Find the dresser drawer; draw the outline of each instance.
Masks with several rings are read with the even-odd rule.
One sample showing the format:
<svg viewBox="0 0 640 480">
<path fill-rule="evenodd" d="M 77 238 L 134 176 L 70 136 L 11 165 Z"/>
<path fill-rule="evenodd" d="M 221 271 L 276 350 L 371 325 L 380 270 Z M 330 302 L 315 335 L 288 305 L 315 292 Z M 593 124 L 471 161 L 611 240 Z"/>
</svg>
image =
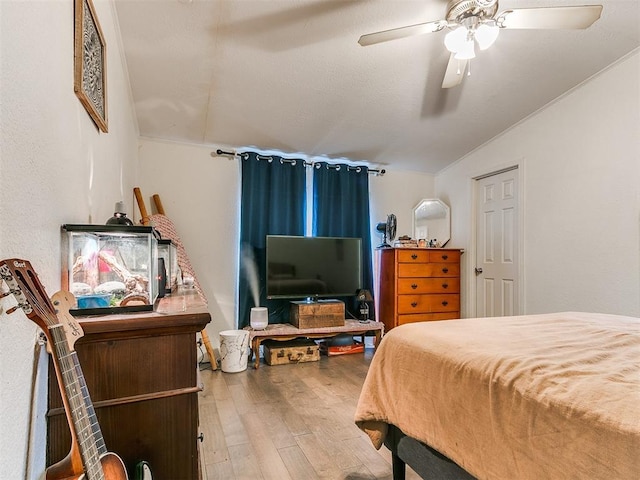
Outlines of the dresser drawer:
<svg viewBox="0 0 640 480">
<path fill-rule="evenodd" d="M 420 264 L 400 263 L 398 266 L 398 277 L 459 277 L 460 272 L 460 268 L 459 264 L 437 263 L 426 263 Z"/>
<path fill-rule="evenodd" d="M 402 278 L 398 279 L 398 294 L 412 294 L 435 293 L 460 293 L 460 281 L 458 277 L 452 278 L 442 277 L 444 278 Z"/>
<path fill-rule="evenodd" d="M 408 314 L 398 315 L 397 321 L 397 325 L 420 322 L 429 321 L 450 320 L 459 318 L 459 312 L 454 312 L 427 313 L 421 314 Z"/>
<path fill-rule="evenodd" d="M 439 263 L 459 263 L 460 259 L 460 251 L 442 250 L 429 250 L 429 261 Z"/>
<path fill-rule="evenodd" d="M 398 250 L 397 255 L 398 262 L 403 263 L 425 263 L 429 262 L 429 251 L 425 250 L 417 249 L 410 249 L 406 250 Z"/>
<path fill-rule="evenodd" d="M 434 294 L 430 295 L 398 295 L 398 314 L 430 313 L 437 312 L 456 312 L 460 310 L 460 296 L 457 294 Z"/>
</svg>

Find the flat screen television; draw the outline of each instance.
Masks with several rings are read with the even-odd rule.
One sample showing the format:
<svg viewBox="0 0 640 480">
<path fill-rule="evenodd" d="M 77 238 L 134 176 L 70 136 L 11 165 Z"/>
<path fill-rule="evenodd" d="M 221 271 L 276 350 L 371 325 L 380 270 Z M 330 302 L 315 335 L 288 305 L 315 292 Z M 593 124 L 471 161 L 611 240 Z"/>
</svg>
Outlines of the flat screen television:
<svg viewBox="0 0 640 480">
<path fill-rule="evenodd" d="M 266 241 L 266 286 L 268 299 L 328 298 L 354 296 L 357 290 L 362 288 L 362 247 L 360 238 L 288 236 L 268 235 Z"/>
</svg>

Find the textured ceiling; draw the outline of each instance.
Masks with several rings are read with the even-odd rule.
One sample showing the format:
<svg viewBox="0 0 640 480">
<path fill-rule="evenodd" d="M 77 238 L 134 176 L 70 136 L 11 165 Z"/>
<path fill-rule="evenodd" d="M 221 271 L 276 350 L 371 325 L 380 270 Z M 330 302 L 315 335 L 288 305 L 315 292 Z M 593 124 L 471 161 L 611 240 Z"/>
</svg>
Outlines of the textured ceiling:
<svg viewBox="0 0 640 480">
<path fill-rule="evenodd" d="M 528 7 L 603 4 L 602 17 L 587 30 L 502 30 L 496 44 L 471 61 L 471 75 L 459 86 L 445 91 L 440 87 L 449 56 L 443 45 L 444 31 L 363 47 L 357 43 L 361 34 L 444 18 L 447 7 L 446 0 L 115 0 L 141 136 L 212 146 L 228 145 L 240 148 L 248 146 L 333 158 L 345 158 L 400 169 L 435 173 L 640 46 L 640 0 L 501 0 L 499 10 Z"/>
</svg>

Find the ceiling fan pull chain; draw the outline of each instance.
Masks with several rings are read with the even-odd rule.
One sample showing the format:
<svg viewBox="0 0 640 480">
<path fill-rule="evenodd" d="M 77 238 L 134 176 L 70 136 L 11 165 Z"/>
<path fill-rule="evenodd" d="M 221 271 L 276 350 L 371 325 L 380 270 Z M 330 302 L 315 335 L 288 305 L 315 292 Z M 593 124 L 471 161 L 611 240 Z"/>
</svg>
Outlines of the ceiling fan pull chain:
<svg viewBox="0 0 640 480">
<path fill-rule="evenodd" d="M 471 76 L 471 60 L 469 60 L 468 63 L 467 71 L 467 75 L 468 77 Z"/>
</svg>

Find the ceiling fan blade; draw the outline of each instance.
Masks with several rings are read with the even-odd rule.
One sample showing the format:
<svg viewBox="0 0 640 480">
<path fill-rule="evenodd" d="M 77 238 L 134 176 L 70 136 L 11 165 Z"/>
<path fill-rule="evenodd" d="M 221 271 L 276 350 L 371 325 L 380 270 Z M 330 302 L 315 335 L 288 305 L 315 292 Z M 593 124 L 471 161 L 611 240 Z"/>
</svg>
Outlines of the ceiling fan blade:
<svg viewBox="0 0 640 480">
<path fill-rule="evenodd" d="M 437 20 L 439 21 L 434 21 L 377 32 L 369 34 L 362 35 L 358 41 L 361 46 L 365 46 L 416 35 L 437 32 L 443 30 L 447 25 L 447 21 L 443 20 Z"/>
<path fill-rule="evenodd" d="M 449 60 L 442 84 L 442 88 L 451 88 L 456 86 L 460 84 L 463 80 L 467 65 L 468 60 L 459 60 L 454 58 L 455 54 L 451 53 Z"/>
<path fill-rule="evenodd" d="M 498 24 L 501 28 L 524 29 L 586 29 L 600 18 L 603 7 L 600 5 L 586 5 L 584 6 L 548 7 L 517 9 L 509 10 L 502 12 L 495 17 Z"/>
</svg>

